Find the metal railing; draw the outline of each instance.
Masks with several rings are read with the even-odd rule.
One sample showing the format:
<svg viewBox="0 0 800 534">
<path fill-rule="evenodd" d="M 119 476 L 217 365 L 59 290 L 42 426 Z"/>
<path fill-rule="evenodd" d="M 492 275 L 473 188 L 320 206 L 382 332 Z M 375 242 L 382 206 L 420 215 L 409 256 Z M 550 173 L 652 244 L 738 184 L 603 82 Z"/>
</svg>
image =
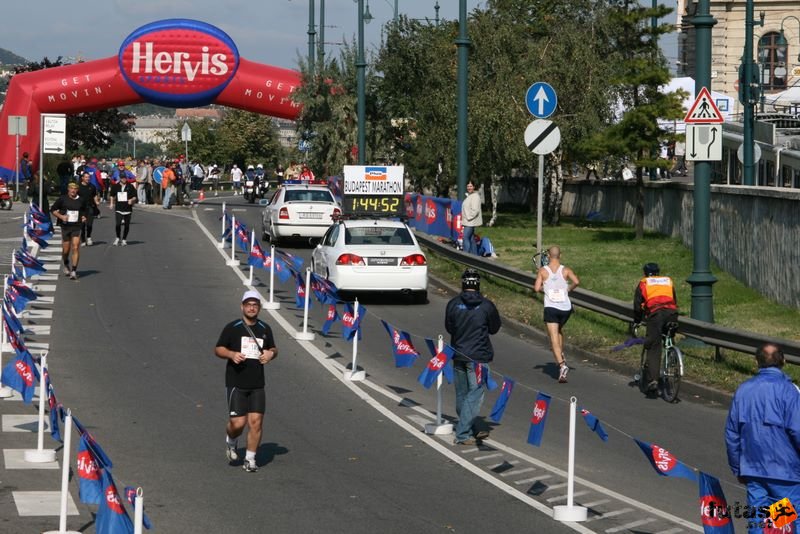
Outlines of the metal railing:
<svg viewBox="0 0 800 534">
<path fill-rule="evenodd" d="M 679 320 L 681 334 L 701 341 L 709 345 L 745 353 L 754 354 L 758 347 L 768 342 L 776 343 L 783 349 L 787 362 L 800 366 L 800 342 L 775 338 L 760 334 L 721 326 L 681 316 Z M 416 231 L 415 235 L 420 244 L 451 261 L 480 270 L 492 276 L 532 290 L 536 278 L 533 273 L 520 270 L 493 260 L 488 260 L 481 257 L 464 253 L 447 244 L 442 243 L 432 236 Z M 629 323 L 633 321 L 632 301 L 622 301 L 580 288 L 570 292 L 570 299 L 574 305 Z"/>
</svg>

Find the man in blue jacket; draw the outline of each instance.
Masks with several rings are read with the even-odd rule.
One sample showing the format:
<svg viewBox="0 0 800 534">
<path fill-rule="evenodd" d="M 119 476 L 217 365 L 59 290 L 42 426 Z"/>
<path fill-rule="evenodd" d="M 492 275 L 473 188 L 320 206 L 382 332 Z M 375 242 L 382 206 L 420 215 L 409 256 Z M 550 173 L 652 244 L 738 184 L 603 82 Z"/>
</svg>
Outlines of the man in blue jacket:
<svg viewBox="0 0 800 534">
<path fill-rule="evenodd" d="M 479 364 L 492 362 L 494 354 L 489 335 L 497 333 L 501 326 L 500 316 L 493 302 L 480 294 L 480 275 L 476 270 L 467 268 L 462 275 L 462 293 L 448 302 L 446 309 L 445 326 L 452 339 L 450 343 L 455 352 L 453 359 L 456 397 L 456 411 L 460 419 L 455 428 L 455 445 L 476 445 L 488 436 L 488 431 L 474 429 L 474 422 L 480 411 L 484 396 L 484 391 L 476 376 L 476 369 Z M 486 366 L 482 372 L 490 372 Z"/>
<path fill-rule="evenodd" d="M 768 506 L 786 497 L 795 507 L 800 506 L 800 390 L 781 369 L 785 363 L 784 354 L 777 345 L 768 343 L 757 350 L 756 358 L 759 369 L 757 375 L 741 384 L 734 395 L 725 429 L 725 437 L 729 467 L 740 482 L 746 485 L 748 505 L 757 508 L 767 507 L 759 516 L 769 515 Z M 760 525 L 754 520 L 749 526 L 749 532 L 756 533 L 771 524 Z M 799 525 L 795 514 L 794 529 Z"/>
</svg>

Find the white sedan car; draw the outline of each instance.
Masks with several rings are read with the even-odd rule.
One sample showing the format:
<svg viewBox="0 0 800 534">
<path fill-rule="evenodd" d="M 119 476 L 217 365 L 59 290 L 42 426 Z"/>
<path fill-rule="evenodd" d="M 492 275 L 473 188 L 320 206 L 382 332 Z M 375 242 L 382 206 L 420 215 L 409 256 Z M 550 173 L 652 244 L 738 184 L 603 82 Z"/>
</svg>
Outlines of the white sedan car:
<svg viewBox="0 0 800 534">
<path fill-rule="evenodd" d="M 338 217 L 341 213 L 341 209 L 326 184 L 306 183 L 284 183 L 275 193 L 262 213 L 262 238 L 275 243 L 282 239 L 294 238 L 317 239 L 323 236 L 331 224 L 334 216 Z"/>
<path fill-rule="evenodd" d="M 415 302 L 422 303 L 427 302 L 427 286 L 428 278 L 427 261 L 413 234 L 405 223 L 398 221 L 375 219 L 361 220 L 344 220 L 331 226 L 312 254 L 312 268 L 315 273 L 328 279 L 342 291 L 398 291 L 412 296 Z"/>
</svg>

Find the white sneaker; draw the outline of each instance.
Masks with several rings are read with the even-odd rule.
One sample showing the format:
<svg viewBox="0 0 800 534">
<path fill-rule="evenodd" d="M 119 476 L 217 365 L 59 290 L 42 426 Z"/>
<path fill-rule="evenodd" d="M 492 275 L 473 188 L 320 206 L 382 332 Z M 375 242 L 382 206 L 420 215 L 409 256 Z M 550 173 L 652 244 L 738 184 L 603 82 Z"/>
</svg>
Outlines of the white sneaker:
<svg viewBox="0 0 800 534">
<path fill-rule="evenodd" d="M 68 265 L 63 265 L 62 270 L 63 274 L 68 275 L 70 274 L 71 270 Z"/>
<path fill-rule="evenodd" d="M 565 362 L 561 364 L 560 369 L 558 380 L 559 383 L 566 383 L 567 381 L 567 376 L 569 369 L 569 368 Z"/>
<path fill-rule="evenodd" d="M 226 456 L 230 463 L 238 460 L 239 456 L 237 450 L 237 443 L 236 442 L 232 443 L 227 443 L 226 452 Z"/>
<path fill-rule="evenodd" d="M 128 244 L 126 240 L 122 240 L 121 245 L 123 246 L 127 246 Z"/>
<path fill-rule="evenodd" d="M 86 246 L 92 246 L 93 244 L 93 242 L 91 238 L 87 238 L 86 241 Z"/>
<path fill-rule="evenodd" d="M 258 471 L 258 467 L 255 461 L 256 460 L 249 460 L 245 459 L 245 460 L 242 467 L 244 471 L 249 472 L 256 472 Z"/>
<path fill-rule="evenodd" d="M 112 244 L 114 246 L 118 246 L 120 242 L 120 239 L 118 238 L 116 238 Z"/>
</svg>

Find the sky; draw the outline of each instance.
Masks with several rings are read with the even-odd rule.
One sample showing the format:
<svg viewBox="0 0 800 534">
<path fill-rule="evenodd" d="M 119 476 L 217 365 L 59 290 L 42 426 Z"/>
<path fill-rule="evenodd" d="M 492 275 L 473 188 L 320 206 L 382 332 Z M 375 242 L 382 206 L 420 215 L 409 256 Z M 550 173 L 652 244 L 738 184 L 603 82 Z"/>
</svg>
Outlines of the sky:
<svg viewBox="0 0 800 534">
<path fill-rule="evenodd" d="M 188 18 L 204 21 L 225 31 L 236 44 L 241 56 L 249 60 L 286 68 L 298 68 L 298 55 L 306 56 L 308 47 L 309 0 L 73 0 L 66 2 L 47 0 L 6 1 L 0 9 L 5 24 L 0 35 L 0 46 L 33 61 L 61 56 L 71 60 L 79 58 L 85 60 L 102 59 L 116 55 L 123 40 L 137 28 L 153 21 L 171 18 Z M 394 3 L 398 2 L 398 12 L 412 18 L 434 20 L 436 0 L 365 0 L 375 20 L 365 26 L 365 45 L 368 50 L 377 50 L 381 40 L 381 27 L 393 17 Z M 355 0 L 325 0 L 325 42 L 333 43 L 353 40 L 357 30 L 357 4 Z M 459 0 L 438 0 L 440 19 L 457 20 Z M 676 52 L 670 49 L 671 37 L 665 38 L 665 53 L 673 65 Z M 476 0 L 467 0 L 468 12 L 486 3 Z M 337 54 L 338 44 L 327 44 L 325 54 Z M 320 0 L 314 0 L 316 20 L 318 24 Z"/>
</svg>

